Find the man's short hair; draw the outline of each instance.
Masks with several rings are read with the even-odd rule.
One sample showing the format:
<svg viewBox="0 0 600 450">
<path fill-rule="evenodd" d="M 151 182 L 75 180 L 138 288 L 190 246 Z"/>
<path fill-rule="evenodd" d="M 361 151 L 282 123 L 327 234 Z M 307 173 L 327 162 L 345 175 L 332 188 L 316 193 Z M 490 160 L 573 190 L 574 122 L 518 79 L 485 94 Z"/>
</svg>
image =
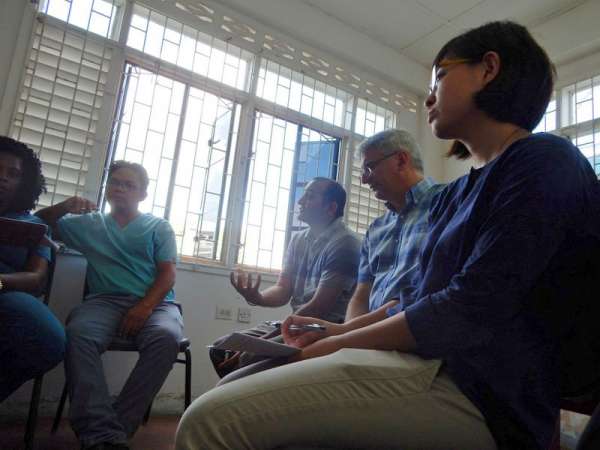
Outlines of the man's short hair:
<svg viewBox="0 0 600 450">
<path fill-rule="evenodd" d="M 375 134 L 361 142 L 358 148 L 361 155 L 364 155 L 367 150 L 379 150 L 386 156 L 397 152 L 405 151 L 410 155 L 413 168 L 423 173 L 423 166 L 420 148 L 418 144 L 412 135 L 408 131 L 399 129 L 388 129 Z"/>
<path fill-rule="evenodd" d="M 346 192 L 342 185 L 336 181 L 332 179 L 324 177 L 316 177 L 311 180 L 311 182 L 316 181 L 328 183 L 327 184 L 322 194 L 324 202 L 334 202 L 337 206 L 335 219 L 343 216 L 347 197 Z"/>
<path fill-rule="evenodd" d="M 149 179 L 148 174 L 145 168 L 141 165 L 137 163 L 122 160 L 118 160 L 113 162 L 110 166 L 108 172 L 108 178 L 110 178 L 114 172 L 120 169 L 129 169 L 135 172 L 137 175 L 141 184 L 142 190 L 145 192 L 147 189 L 149 183 Z"/>
</svg>

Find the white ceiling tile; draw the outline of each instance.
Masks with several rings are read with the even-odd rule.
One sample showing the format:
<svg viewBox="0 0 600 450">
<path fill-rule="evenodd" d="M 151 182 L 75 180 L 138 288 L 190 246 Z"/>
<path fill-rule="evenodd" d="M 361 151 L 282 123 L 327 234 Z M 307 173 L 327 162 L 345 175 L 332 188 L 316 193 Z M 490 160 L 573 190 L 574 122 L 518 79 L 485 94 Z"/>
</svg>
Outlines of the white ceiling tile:
<svg viewBox="0 0 600 450">
<path fill-rule="evenodd" d="M 451 20 L 456 17 L 464 13 L 485 0 L 454 0 L 450 1 L 430 0 L 418 0 L 419 3 L 428 9 L 447 20 Z"/>
<path fill-rule="evenodd" d="M 379 42 L 396 49 L 400 50 L 444 24 L 446 20 L 414 0 L 376 0 L 369 2 L 362 0 L 302 0 L 314 8 L 337 19 L 347 25 Z"/>
<path fill-rule="evenodd" d="M 580 0 L 504 0 L 500 1 L 496 0 L 486 0 L 452 20 L 457 27 L 468 28 L 476 27 L 489 21 L 502 20 L 514 20 L 525 25 L 534 25 L 545 18 L 553 15 L 560 11 L 565 11 L 583 2 Z"/>
<path fill-rule="evenodd" d="M 426 67 L 430 67 L 434 57 L 443 45 L 451 39 L 465 30 L 458 28 L 452 24 L 446 24 L 403 50 L 403 54 L 415 60 Z"/>
</svg>

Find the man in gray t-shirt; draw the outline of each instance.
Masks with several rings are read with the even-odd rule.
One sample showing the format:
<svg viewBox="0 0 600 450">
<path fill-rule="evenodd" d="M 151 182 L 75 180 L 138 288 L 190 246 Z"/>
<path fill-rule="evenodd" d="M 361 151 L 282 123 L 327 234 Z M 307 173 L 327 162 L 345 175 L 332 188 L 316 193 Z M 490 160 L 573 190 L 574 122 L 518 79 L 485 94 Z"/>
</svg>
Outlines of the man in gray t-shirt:
<svg viewBox="0 0 600 450">
<path fill-rule="evenodd" d="M 342 186 L 333 180 L 319 177 L 307 184 L 304 194 L 299 201 L 299 219 L 310 227 L 293 235 L 285 254 L 283 268 L 275 285 L 259 292 L 260 275 L 257 275 L 256 282 L 252 282 L 252 276 L 241 271 L 230 276 L 233 287 L 252 305 L 271 307 L 278 307 L 290 303 L 294 314 L 320 318 L 335 322 L 343 322 L 348 301 L 352 295 L 356 281 L 360 249 L 360 243 L 357 237 L 347 228 L 342 219 L 346 198 L 346 193 Z M 210 356 L 216 371 L 222 377 L 241 367 L 257 360 L 248 354 L 229 356 L 226 351 L 211 349 Z M 264 325 L 243 332 L 249 335 L 278 339 L 278 330 Z"/>
</svg>

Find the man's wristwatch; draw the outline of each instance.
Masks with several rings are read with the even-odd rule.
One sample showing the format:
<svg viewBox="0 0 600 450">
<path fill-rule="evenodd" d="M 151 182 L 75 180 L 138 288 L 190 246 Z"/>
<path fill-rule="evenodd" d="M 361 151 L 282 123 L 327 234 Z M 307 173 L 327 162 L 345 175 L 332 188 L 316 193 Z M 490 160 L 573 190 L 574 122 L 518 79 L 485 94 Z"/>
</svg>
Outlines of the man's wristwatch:
<svg viewBox="0 0 600 450">
<path fill-rule="evenodd" d="M 2 291 L 3 287 L 3 283 L 1 279 L 0 280 L 0 291 Z"/>
</svg>

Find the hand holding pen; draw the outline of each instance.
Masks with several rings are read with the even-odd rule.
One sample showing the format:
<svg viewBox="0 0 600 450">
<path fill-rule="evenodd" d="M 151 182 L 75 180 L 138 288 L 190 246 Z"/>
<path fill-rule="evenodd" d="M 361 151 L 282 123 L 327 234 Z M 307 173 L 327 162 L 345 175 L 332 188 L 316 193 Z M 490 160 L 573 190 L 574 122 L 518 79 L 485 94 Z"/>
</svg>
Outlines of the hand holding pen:
<svg viewBox="0 0 600 450">
<path fill-rule="evenodd" d="M 285 319 L 281 325 L 282 335 L 286 344 L 297 347 L 302 348 L 316 341 L 336 333 L 338 324 L 329 322 L 315 318 L 292 315 Z"/>
</svg>

